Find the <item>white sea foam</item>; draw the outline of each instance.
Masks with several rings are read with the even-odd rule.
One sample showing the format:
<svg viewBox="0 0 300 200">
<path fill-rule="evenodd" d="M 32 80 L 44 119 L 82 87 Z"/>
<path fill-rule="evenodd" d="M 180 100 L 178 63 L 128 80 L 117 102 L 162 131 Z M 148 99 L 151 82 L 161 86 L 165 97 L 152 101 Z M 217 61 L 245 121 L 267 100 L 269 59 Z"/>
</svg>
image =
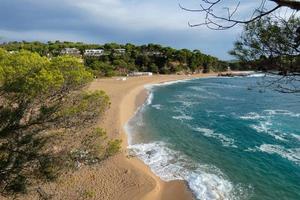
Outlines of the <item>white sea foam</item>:
<svg viewBox="0 0 300 200">
<path fill-rule="evenodd" d="M 244 120 L 252 119 L 250 120 L 255 119 L 262 119 L 266 117 L 264 116 L 262 116 L 255 112 L 251 112 L 245 115 L 240 117 L 242 119 L 246 119 Z"/>
<path fill-rule="evenodd" d="M 295 134 L 291 134 L 291 136 L 295 138 L 299 141 L 300 141 L 300 135 Z"/>
<path fill-rule="evenodd" d="M 147 144 L 138 144 L 129 146 L 129 152 L 132 154 L 137 156 L 144 161 L 144 163 L 148 165 L 154 173 L 160 177 L 165 181 L 178 180 L 183 180 L 187 181 L 190 188 L 193 192 L 197 199 L 206 200 L 225 200 L 238 199 L 239 195 L 237 191 L 244 191 L 240 186 L 235 186 L 229 181 L 225 177 L 220 170 L 215 167 L 206 165 L 202 165 L 194 162 L 189 158 L 181 153 L 168 148 L 166 144 L 162 142 L 154 142 Z"/>
<path fill-rule="evenodd" d="M 197 78 L 191 78 L 193 79 L 178 80 L 174 81 L 170 81 L 162 83 L 152 84 L 148 84 L 144 85 L 144 88 L 148 90 L 148 97 L 146 101 L 146 105 L 151 105 L 151 104 L 153 100 L 153 91 L 154 87 L 158 87 L 162 86 L 171 85 L 173 84 L 187 82 L 195 79 L 199 79 Z"/>
<path fill-rule="evenodd" d="M 180 101 L 182 102 L 178 102 L 181 103 L 183 106 L 188 107 L 189 107 L 199 104 L 199 102 L 185 101 Z"/>
<path fill-rule="evenodd" d="M 277 140 L 283 141 L 287 141 L 287 139 L 285 138 L 287 134 L 285 133 L 283 133 L 277 130 L 273 130 L 272 127 L 272 122 L 269 120 L 265 121 L 260 121 L 258 125 L 251 125 L 249 126 L 258 132 L 261 133 L 265 133 L 273 137 Z"/>
<path fill-rule="evenodd" d="M 162 106 L 163 105 L 157 104 L 153 105 L 152 106 L 152 107 L 158 110 L 161 110 Z"/>
<path fill-rule="evenodd" d="M 217 133 L 210 129 L 198 127 L 198 128 L 193 129 L 199 132 L 203 135 L 207 137 L 214 138 L 218 140 L 222 143 L 222 145 L 226 147 L 230 147 L 237 148 L 237 145 L 236 147 L 234 139 L 226 137 L 226 136 L 220 133 Z"/>
<path fill-rule="evenodd" d="M 286 137 L 287 137 L 288 134 L 282 132 L 282 131 L 274 129 L 272 121 L 274 115 L 282 115 L 296 116 L 295 114 L 285 110 L 264 110 L 261 115 L 255 112 L 251 112 L 245 115 L 240 117 L 240 119 L 247 120 L 259 120 L 257 124 L 254 124 L 250 125 L 250 127 L 259 133 L 265 133 L 273 137 L 277 140 L 283 141 L 287 141 Z"/>
<path fill-rule="evenodd" d="M 180 83 L 187 82 L 195 79 L 199 79 L 198 78 L 195 78 L 191 79 L 178 80 L 174 81 L 169 81 L 161 83 L 150 84 L 146 84 L 144 87 L 147 89 L 153 89 L 151 88 L 156 87 L 170 85 Z"/>
<path fill-rule="evenodd" d="M 286 110 L 264 110 L 263 112 L 267 114 L 268 116 L 279 115 L 284 115 L 292 117 L 300 117 L 300 113 L 296 113 Z"/>
<path fill-rule="evenodd" d="M 229 89 L 236 88 L 245 88 L 245 86 L 238 85 L 226 84 L 222 83 L 224 84 L 220 83 L 209 83 L 205 86 L 203 87 L 206 88 L 231 88 Z"/>
<path fill-rule="evenodd" d="M 193 120 L 193 117 L 185 115 L 181 115 L 179 116 L 172 116 L 173 119 L 182 120 Z"/>
<path fill-rule="evenodd" d="M 261 114 L 255 113 L 257 112 L 252 112 L 246 114 L 246 115 L 239 117 L 242 119 L 248 120 L 249 119 L 270 119 L 270 117 L 281 115 L 285 116 L 296 117 L 300 117 L 300 113 L 296 113 L 286 110 L 263 110 Z"/>
<path fill-rule="evenodd" d="M 146 105 L 151 105 L 152 102 L 154 97 L 153 92 L 154 91 L 149 90 L 148 93 L 148 97 L 146 101 Z"/>
<path fill-rule="evenodd" d="M 208 90 L 204 88 L 206 87 L 200 87 L 192 86 L 188 88 L 196 91 L 197 91 L 201 92 L 198 94 L 201 94 L 196 96 L 196 97 L 201 98 L 214 98 L 235 101 L 233 100 L 238 100 L 235 98 L 223 96 L 217 93 L 210 91 L 208 91 Z M 236 86 L 226 85 L 231 88 L 235 87 Z M 239 102 L 240 101 L 244 99 L 239 98 Z M 222 85 L 223 87 L 221 88 L 223 88 L 226 86 Z M 193 95 L 189 95 L 187 96 L 191 96 Z M 204 92 L 205 96 L 203 94 Z M 195 96 L 194 94 L 193 96 Z"/>
<path fill-rule="evenodd" d="M 189 87 L 187 88 L 189 89 L 197 91 L 206 92 L 208 91 L 203 87 L 195 86 L 191 86 Z"/>
<path fill-rule="evenodd" d="M 263 73 L 253 73 L 255 74 L 251 74 L 246 77 L 264 77 L 267 75 Z"/>
<path fill-rule="evenodd" d="M 279 155 L 284 158 L 294 162 L 297 164 L 300 164 L 300 148 L 287 149 L 280 145 L 279 145 L 264 144 L 259 147 L 257 147 L 260 151 L 271 154 L 275 154 Z"/>
</svg>

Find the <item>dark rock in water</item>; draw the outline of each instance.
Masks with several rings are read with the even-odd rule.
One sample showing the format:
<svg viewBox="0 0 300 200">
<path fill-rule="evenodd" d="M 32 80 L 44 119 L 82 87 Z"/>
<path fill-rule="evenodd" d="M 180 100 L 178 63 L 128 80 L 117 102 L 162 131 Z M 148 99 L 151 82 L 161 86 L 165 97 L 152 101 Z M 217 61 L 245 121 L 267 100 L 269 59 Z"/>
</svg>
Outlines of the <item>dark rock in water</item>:
<svg viewBox="0 0 300 200">
<path fill-rule="evenodd" d="M 152 157 L 150 156 L 152 155 L 157 151 L 154 150 L 150 150 L 145 153 L 148 155 L 148 158 Z"/>
</svg>

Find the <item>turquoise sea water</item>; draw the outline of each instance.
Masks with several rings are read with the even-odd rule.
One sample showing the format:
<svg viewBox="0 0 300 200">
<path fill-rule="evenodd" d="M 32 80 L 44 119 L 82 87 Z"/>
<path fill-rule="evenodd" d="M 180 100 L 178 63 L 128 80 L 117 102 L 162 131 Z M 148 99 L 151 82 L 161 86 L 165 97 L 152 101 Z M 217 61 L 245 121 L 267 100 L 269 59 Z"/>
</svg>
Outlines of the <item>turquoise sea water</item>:
<svg viewBox="0 0 300 200">
<path fill-rule="evenodd" d="M 149 86 L 150 96 L 146 103 L 126 126 L 130 141 L 129 151 L 142 159 L 152 170 L 156 174 L 164 180 L 186 180 L 191 190 L 198 199 L 238 199 L 273 200 L 300 200 L 300 96 L 283 94 L 270 90 L 262 92 L 257 89 L 248 90 L 253 86 L 257 86 L 257 82 L 262 80 L 257 77 L 249 77 L 245 78 L 209 78 L 158 85 Z"/>
</svg>

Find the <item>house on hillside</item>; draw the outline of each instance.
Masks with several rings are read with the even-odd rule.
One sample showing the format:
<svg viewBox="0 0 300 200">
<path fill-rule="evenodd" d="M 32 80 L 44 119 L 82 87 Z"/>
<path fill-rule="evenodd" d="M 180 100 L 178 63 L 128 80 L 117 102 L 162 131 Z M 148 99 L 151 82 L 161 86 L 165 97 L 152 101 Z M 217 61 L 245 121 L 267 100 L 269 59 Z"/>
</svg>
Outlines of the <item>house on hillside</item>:
<svg viewBox="0 0 300 200">
<path fill-rule="evenodd" d="M 150 56 L 154 56 L 159 57 L 164 55 L 160 52 L 158 51 L 148 51 L 144 53 L 145 55 Z"/>
<path fill-rule="evenodd" d="M 114 49 L 114 53 L 120 55 L 122 55 L 126 53 L 126 49 L 120 48 L 118 49 Z"/>
<path fill-rule="evenodd" d="M 84 53 L 84 56 L 91 57 L 99 57 L 104 55 L 104 50 L 102 49 L 86 49 Z"/>
<path fill-rule="evenodd" d="M 63 55 L 69 55 L 77 57 L 81 57 L 81 52 L 76 48 L 65 48 L 61 50 L 60 54 Z"/>
</svg>

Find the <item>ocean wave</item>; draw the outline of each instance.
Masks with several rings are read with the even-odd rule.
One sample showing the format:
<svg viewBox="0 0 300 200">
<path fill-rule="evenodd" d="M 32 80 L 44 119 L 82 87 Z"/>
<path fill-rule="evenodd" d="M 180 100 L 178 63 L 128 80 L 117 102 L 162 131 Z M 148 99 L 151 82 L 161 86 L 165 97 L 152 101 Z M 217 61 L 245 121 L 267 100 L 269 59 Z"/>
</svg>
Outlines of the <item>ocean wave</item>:
<svg viewBox="0 0 300 200">
<path fill-rule="evenodd" d="M 189 87 L 188 88 L 188 89 L 195 90 L 195 91 L 204 92 L 204 93 L 209 95 L 213 97 L 218 97 L 219 98 L 222 96 L 218 94 L 213 92 L 209 91 L 203 87 L 191 86 Z M 189 94 L 188 96 L 190 96 Z"/>
<path fill-rule="evenodd" d="M 192 78 L 190 79 L 185 79 L 181 80 L 169 81 L 161 83 L 148 84 L 147 83 L 144 87 L 149 90 L 153 89 L 153 87 L 157 87 L 169 85 L 173 85 L 174 84 L 187 82 L 192 80 L 199 79 L 197 78 Z"/>
<path fill-rule="evenodd" d="M 287 137 L 288 138 L 290 134 L 282 132 L 281 130 L 277 130 L 273 125 L 274 121 L 274 119 L 276 120 L 277 119 L 273 117 L 276 115 L 287 115 L 293 117 L 298 117 L 298 113 L 293 113 L 289 111 L 285 110 L 265 110 L 260 114 L 255 112 L 251 112 L 243 116 L 238 117 L 244 120 L 252 120 L 256 121 L 256 124 L 254 124 L 248 125 L 258 133 L 265 133 L 271 136 L 277 140 L 284 141 L 288 141 Z"/>
<path fill-rule="evenodd" d="M 256 148 L 263 152 L 271 154 L 276 154 L 282 157 L 283 158 L 287 159 L 296 163 L 296 164 L 300 164 L 300 148 L 288 149 L 287 149 L 280 145 L 264 144 L 263 144 L 259 147 Z"/>
<path fill-rule="evenodd" d="M 300 135 L 295 134 L 291 134 L 291 136 L 298 140 L 299 142 L 300 140 Z"/>
<path fill-rule="evenodd" d="M 162 106 L 161 104 L 154 104 L 156 105 L 152 105 L 152 107 L 158 110 L 161 110 Z"/>
<path fill-rule="evenodd" d="M 207 90 L 203 87 L 194 86 L 191 86 L 187 88 L 195 91 L 207 92 Z"/>
<path fill-rule="evenodd" d="M 151 105 L 154 97 L 153 91 L 152 90 L 148 90 L 148 96 L 146 101 L 146 105 Z"/>
<path fill-rule="evenodd" d="M 245 115 L 240 117 L 240 119 L 244 119 L 247 120 L 252 119 L 250 120 L 259 119 L 263 119 L 266 117 L 258 114 L 259 113 L 253 112 L 251 112 Z"/>
<path fill-rule="evenodd" d="M 183 106 L 187 107 L 191 107 L 196 105 L 200 103 L 199 102 L 187 101 L 181 101 L 177 103 L 181 103 Z"/>
<path fill-rule="evenodd" d="M 228 147 L 237 148 L 237 146 L 235 144 L 235 140 L 231 138 L 229 138 L 224 135 L 220 133 L 217 133 L 210 129 L 198 127 L 199 128 L 195 128 L 194 130 L 201 133 L 203 135 L 207 137 L 214 138 L 218 140 L 222 143 L 223 146 Z"/>
<path fill-rule="evenodd" d="M 264 77 L 267 75 L 264 73 L 254 73 L 256 74 L 251 74 L 246 77 Z"/>
<path fill-rule="evenodd" d="M 268 109 L 270 110 L 263 110 L 261 114 L 254 112 L 247 113 L 246 115 L 242 116 L 240 116 L 240 119 L 248 120 L 259 119 L 270 119 L 271 117 L 280 115 L 285 116 L 296 117 L 300 117 L 300 113 L 296 113 L 286 110 L 272 110 Z"/>
<path fill-rule="evenodd" d="M 280 110 L 276 109 L 278 110 L 264 110 L 263 112 L 267 114 L 269 116 L 280 115 L 284 115 L 292 117 L 300 117 L 300 113 L 296 113 L 286 110 Z"/>
<path fill-rule="evenodd" d="M 206 94 L 205 96 L 200 93 L 199 94 L 201 95 L 186 95 L 189 96 L 189 97 L 192 96 L 199 98 L 211 99 L 214 98 L 227 100 L 232 101 L 238 100 L 240 101 L 244 100 L 240 98 L 238 99 L 234 98 L 225 96 L 219 94 L 208 90 L 203 87 L 190 86 L 190 87 L 187 88 L 189 89 L 201 92 Z M 227 87 L 229 88 L 233 88 L 236 86 L 227 85 Z M 225 88 L 226 86 L 226 85 L 222 85 L 222 88 Z"/>
<path fill-rule="evenodd" d="M 249 126 L 257 132 L 260 133 L 265 133 L 271 136 L 277 140 L 283 141 L 287 141 L 287 139 L 285 137 L 288 135 L 285 133 L 283 133 L 277 130 L 273 130 L 272 127 L 272 122 L 268 120 L 269 121 L 260 121 L 258 125 L 257 125 L 254 124 Z"/>
<path fill-rule="evenodd" d="M 197 199 L 206 200 L 225 200 L 238 199 L 240 195 L 245 193 L 243 188 L 238 185 L 233 185 L 219 169 L 213 166 L 206 165 L 202 165 L 193 161 L 189 158 L 181 153 L 168 148 L 166 144 L 162 142 L 152 142 L 154 143 L 142 144 L 137 144 L 129 146 L 129 152 L 134 155 L 140 158 L 143 162 L 149 166 L 151 170 L 163 180 L 165 181 L 178 180 L 184 180 L 188 182 L 189 187 L 193 192 Z"/>
<path fill-rule="evenodd" d="M 207 83 L 209 84 L 205 84 L 207 85 L 202 87 L 207 88 L 227 88 L 231 89 L 236 88 L 238 89 L 245 88 L 245 86 L 238 85 L 234 85 L 225 83 L 226 84 L 222 83 L 224 84 L 220 83 Z"/>
<path fill-rule="evenodd" d="M 181 115 L 179 116 L 172 116 L 173 119 L 182 120 L 193 120 L 193 117 L 185 115 Z"/>
</svg>

